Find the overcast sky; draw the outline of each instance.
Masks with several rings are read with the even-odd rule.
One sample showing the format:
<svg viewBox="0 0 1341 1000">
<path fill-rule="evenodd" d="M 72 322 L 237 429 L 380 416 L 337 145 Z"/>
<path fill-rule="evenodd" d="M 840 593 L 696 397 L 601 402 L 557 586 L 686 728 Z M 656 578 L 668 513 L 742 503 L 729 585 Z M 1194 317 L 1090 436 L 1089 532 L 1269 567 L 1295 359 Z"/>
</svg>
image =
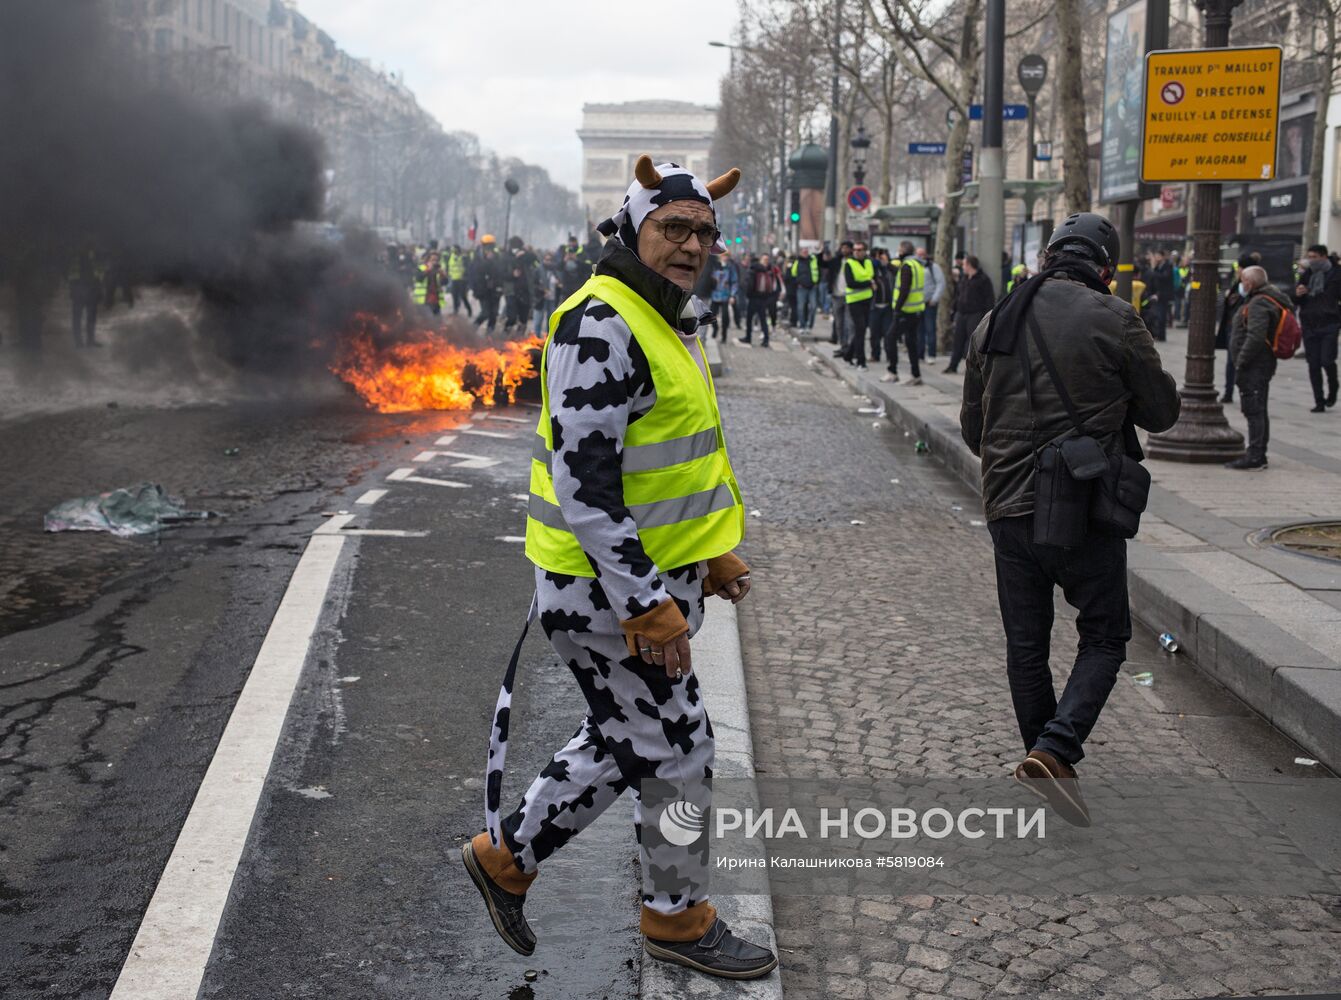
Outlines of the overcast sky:
<svg viewBox="0 0 1341 1000">
<path fill-rule="evenodd" d="M 354 56 L 370 58 L 390 71 L 400 71 L 422 105 L 448 129 L 475 132 L 489 149 L 544 166 L 556 180 L 577 191 L 581 172 L 580 143 L 576 137 L 583 103 L 665 98 L 716 104 L 719 78 L 727 69 L 729 51 L 707 46 L 708 39 L 729 40 L 737 16 L 731 0 L 681 0 L 664 11 L 678 28 L 652 34 L 658 17 L 629 0 L 401 0 L 356 3 L 349 0 L 298 0 L 298 8 Z"/>
</svg>

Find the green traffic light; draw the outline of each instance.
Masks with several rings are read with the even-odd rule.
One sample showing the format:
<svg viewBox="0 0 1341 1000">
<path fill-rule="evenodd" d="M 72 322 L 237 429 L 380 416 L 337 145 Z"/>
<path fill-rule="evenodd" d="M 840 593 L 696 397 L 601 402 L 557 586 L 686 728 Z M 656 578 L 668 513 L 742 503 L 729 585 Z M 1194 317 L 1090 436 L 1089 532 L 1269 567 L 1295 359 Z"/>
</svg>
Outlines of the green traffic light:
<svg viewBox="0 0 1341 1000">
<path fill-rule="evenodd" d="M 801 217 L 799 212 L 792 212 L 790 216 L 790 220 L 794 223 L 798 223 Z"/>
<path fill-rule="evenodd" d="M 738 244 L 742 242 L 742 237 L 738 236 L 735 238 L 735 242 Z"/>
</svg>

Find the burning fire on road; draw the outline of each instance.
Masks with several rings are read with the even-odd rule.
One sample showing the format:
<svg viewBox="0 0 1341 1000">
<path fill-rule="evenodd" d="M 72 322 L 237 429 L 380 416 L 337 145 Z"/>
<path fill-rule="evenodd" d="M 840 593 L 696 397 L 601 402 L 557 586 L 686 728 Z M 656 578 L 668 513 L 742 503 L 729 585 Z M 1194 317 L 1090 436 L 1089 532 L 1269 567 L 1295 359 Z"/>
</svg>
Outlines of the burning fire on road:
<svg viewBox="0 0 1341 1000">
<path fill-rule="evenodd" d="M 426 410 L 468 410 L 479 404 L 491 406 L 512 404 L 524 382 L 535 377 L 542 338 L 532 337 L 487 347 L 467 347 L 456 344 L 441 331 L 424 330 L 390 339 L 386 325 L 372 314 L 357 314 L 349 334 L 342 339 L 330 370 L 356 390 L 369 406 L 384 414 Z"/>
</svg>

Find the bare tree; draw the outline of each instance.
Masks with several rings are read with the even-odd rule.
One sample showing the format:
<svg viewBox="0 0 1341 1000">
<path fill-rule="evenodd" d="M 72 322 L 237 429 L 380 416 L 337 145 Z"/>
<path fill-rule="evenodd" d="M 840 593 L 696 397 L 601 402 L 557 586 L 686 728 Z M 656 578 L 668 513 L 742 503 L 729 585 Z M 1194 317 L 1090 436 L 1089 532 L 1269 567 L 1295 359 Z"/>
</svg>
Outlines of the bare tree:
<svg viewBox="0 0 1341 1000">
<path fill-rule="evenodd" d="M 1325 144 L 1331 98 L 1338 71 L 1337 43 L 1338 39 L 1338 21 L 1341 17 L 1341 0 L 1301 0 L 1300 14 L 1307 20 L 1312 20 L 1315 31 L 1315 49 L 1319 56 L 1318 74 L 1314 90 L 1315 100 L 1312 145 L 1307 182 L 1307 195 L 1302 244 L 1307 247 L 1318 242 L 1322 203 L 1322 186 Z"/>
<path fill-rule="evenodd" d="M 1089 148 L 1086 115 L 1087 105 L 1082 67 L 1082 41 L 1084 34 L 1081 24 L 1080 0 L 1056 0 L 1056 16 L 1060 46 L 1057 97 L 1061 112 L 1063 133 L 1063 174 L 1065 202 L 1069 213 L 1088 211 L 1092 201 L 1089 177 Z"/>
</svg>

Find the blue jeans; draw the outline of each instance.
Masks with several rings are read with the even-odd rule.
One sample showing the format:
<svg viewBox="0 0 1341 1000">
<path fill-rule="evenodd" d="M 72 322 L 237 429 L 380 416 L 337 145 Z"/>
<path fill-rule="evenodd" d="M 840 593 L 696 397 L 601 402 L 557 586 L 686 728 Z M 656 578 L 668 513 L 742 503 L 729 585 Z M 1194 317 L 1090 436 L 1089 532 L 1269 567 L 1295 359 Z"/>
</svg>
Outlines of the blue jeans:
<svg viewBox="0 0 1341 1000">
<path fill-rule="evenodd" d="M 936 358 L 936 334 L 938 305 L 928 303 L 922 315 L 921 336 L 921 358 Z"/>
<path fill-rule="evenodd" d="M 800 329 L 811 329 L 813 326 L 819 293 L 819 286 L 807 288 L 798 285 L 795 291 L 796 305 L 795 326 Z"/>
<path fill-rule="evenodd" d="M 831 306 L 831 295 L 828 286 L 822 283 L 818 286 L 819 294 L 818 305 L 820 311 L 826 314 L 830 312 Z"/>
<path fill-rule="evenodd" d="M 1084 757 L 1083 744 L 1096 723 L 1117 678 L 1131 634 L 1126 573 L 1126 540 L 1091 533 L 1082 545 L 1072 550 L 1032 543 L 1032 514 L 989 521 L 988 528 L 994 543 L 998 596 L 1006 640 L 1007 676 L 1017 722 L 1026 752 L 1040 749 L 1073 766 Z M 1054 588 L 1060 586 L 1067 602 L 1079 612 L 1076 622 L 1079 639 L 1077 657 L 1059 702 L 1056 696 L 1049 661 L 1054 609 Z"/>
</svg>

